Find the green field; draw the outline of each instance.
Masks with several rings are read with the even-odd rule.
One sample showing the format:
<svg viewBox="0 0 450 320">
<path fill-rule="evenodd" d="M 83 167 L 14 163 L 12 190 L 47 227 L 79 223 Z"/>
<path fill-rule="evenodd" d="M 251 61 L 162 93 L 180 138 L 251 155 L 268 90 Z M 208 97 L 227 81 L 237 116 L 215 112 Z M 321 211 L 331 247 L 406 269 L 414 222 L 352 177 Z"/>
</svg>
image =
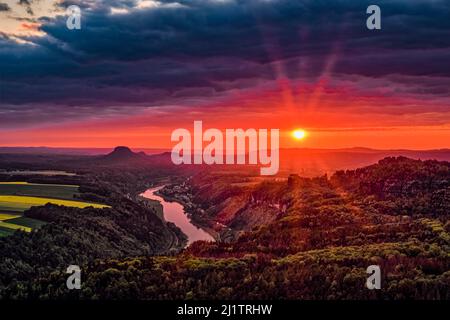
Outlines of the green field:
<svg viewBox="0 0 450 320">
<path fill-rule="evenodd" d="M 26 217 L 22 216 L 22 212 L 16 212 L 8 211 L 10 212 L 0 211 L 0 237 L 12 235 L 16 230 L 21 230 L 26 232 L 30 232 L 31 230 L 39 227 L 45 224 L 45 222 L 39 220 Z"/>
<path fill-rule="evenodd" d="M 17 195 L 28 196 L 43 197 L 69 200 L 74 198 L 75 195 L 78 195 L 78 186 L 76 185 L 43 184 L 30 183 L 24 182 L 0 182 L 0 195 Z"/>
<path fill-rule="evenodd" d="M 16 224 L 7 222 L 5 221 L 0 221 L 0 227 L 1 227 L 14 230 L 19 230 L 19 229 L 27 232 L 31 232 L 32 228 Z M 8 219 L 7 221 L 9 221 Z"/>
<path fill-rule="evenodd" d="M 4 212 L 0 212 L 0 221 L 3 221 L 19 217 L 21 216 L 16 213 L 10 213 Z"/>
<path fill-rule="evenodd" d="M 0 237 L 12 235 L 15 231 L 15 230 L 7 228 L 1 227 L 0 225 Z"/>
<path fill-rule="evenodd" d="M 7 223 L 9 223 L 26 227 L 33 229 L 38 228 L 46 223 L 44 222 L 39 220 L 21 216 L 7 220 Z M 2 222 L 1 220 L 0 223 Z"/>
<path fill-rule="evenodd" d="M 109 207 L 105 205 L 74 200 L 74 196 L 78 194 L 78 186 L 74 185 L 50 184 L 41 184 L 22 182 L 0 182 L 0 237 L 11 235 L 16 230 L 22 230 L 28 232 L 45 224 L 44 222 L 34 219 L 22 216 L 23 212 L 33 206 L 42 206 L 48 203 L 72 207 L 83 208 L 91 206 L 95 208 L 102 208 Z"/>
<path fill-rule="evenodd" d="M 28 175 L 26 176 L 32 175 L 53 176 L 57 175 L 68 176 L 76 176 L 76 173 L 72 173 L 64 171 L 50 170 L 15 170 L 13 171 L 0 171 L 0 174 L 15 175 Z"/>
<path fill-rule="evenodd" d="M 82 201 L 66 200 L 50 198 L 40 197 L 21 196 L 9 195 L 0 195 L 0 211 L 5 211 L 22 212 L 28 209 L 33 206 L 42 206 L 48 203 L 51 203 L 57 205 L 61 205 L 70 207 L 74 207 L 83 208 L 91 206 L 95 208 L 103 208 L 107 206 L 100 204 L 90 203 Z"/>
</svg>

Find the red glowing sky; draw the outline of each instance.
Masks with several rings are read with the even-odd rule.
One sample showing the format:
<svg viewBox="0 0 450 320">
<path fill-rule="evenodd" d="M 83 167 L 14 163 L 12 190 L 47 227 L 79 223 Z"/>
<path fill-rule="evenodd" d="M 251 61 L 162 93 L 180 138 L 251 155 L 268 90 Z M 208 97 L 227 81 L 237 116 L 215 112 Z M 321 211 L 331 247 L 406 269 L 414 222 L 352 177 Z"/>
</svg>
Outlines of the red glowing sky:
<svg viewBox="0 0 450 320">
<path fill-rule="evenodd" d="M 82 29 L 74 32 L 67 30 L 62 2 L 47 1 L 15 3 L 1 11 L 0 36 L 1 99 L 0 104 L 0 146 L 103 147 L 122 145 L 143 148 L 171 148 L 170 133 L 177 128 L 192 129 L 194 120 L 202 120 L 204 128 L 250 128 L 281 129 L 280 147 L 338 148 L 359 146 L 383 149 L 430 149 L 450 147 L 450 31 L 442 28 L 448 19 L 448 8 L 443 1 L 405 4 L 398 0 L 384 4 L 382 31 L 368 31 L 365 25 L 365 3 L 338 2 L 331 12 L 325 4 L 299 0 L 233 2 L 204 1 L 179 4 L 168 1 L 142 5 L 142 1 L 126 3 L 120 9 L 105 0 L 84 3 Z M 300 127 L 308 132 L 306 139 L 294 140 L 289 132 Z M 33 11 L 39 23 L 25 24 Z M 413 25 L 419 32 L 403 28 L 409 24 Z"/>
</svg>

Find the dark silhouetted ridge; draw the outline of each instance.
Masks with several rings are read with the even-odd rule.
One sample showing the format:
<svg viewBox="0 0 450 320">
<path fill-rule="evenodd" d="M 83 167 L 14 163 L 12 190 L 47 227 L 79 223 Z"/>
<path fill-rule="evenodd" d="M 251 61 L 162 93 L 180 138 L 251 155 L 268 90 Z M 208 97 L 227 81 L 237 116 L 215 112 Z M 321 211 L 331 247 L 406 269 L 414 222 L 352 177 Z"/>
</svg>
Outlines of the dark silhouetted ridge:
<svg viewBox="0 0 450 320">
<path fill-rule="evenodd" d="M 122 161 L 133 160 L 144 159 L 147 155 L 143 152 L 136 153 L 132 151 L 129 147 L 123 146 L 118 146 L 110 153 L 103 157 L 104 160 L 115 161 Z"/>
</svg>

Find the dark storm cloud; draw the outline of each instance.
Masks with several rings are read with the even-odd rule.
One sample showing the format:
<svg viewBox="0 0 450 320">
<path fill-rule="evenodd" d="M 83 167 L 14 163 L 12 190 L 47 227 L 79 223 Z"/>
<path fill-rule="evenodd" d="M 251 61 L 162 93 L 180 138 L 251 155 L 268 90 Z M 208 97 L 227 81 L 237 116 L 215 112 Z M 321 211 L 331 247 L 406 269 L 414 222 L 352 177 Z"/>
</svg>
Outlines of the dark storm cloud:
<svg viewBox="0 0 450 320">
<path fill-rule="evenodd" d="M 31 7 L 32 1 L 30 0 L 19 0 L 18 3 L 18 4 L 26 7 L 26 10 L 28 14 L 33 15 L 34 13 Z"/>
<path fill-rule="evenodd" d="M 61 105 L 72 111 L 60 111 L 64 116 L 68 114 L 119 113 L 129 113 L 131 107 L 196 103 L 225 96 L 228 90 L 253 86 L 264 80 L 273 80 L 280 76 L 313 81 L 327 72 L 331 75 L 342 77 L 353 76 L 380 78 L 397 75 L 395 82 L 400 83 L 405 92 L 407 85 L 418 94 L 440 97 L 450 96 L 449 88 L 432 79 L 437 76 L 441 83 L 450 77 L 450 1 L 402 0 L 366 1 L 338 0 L 334 1 L 316 0 L 201 0 L 160 1 L 158 7 L 141 9 L 136 8 L 137 1 L 65 1 L 63 5 L 77 4 L 82 6 L 82 29 L 70 31 L 66 27 L 65 17 L 44 20 L 42 28 L 46 36 L 25 39 L 33 44 L 18 44 L 6 39 L 0 39 L 1 97 L 4 117 L 14 117 L 14 111 L 27 116 L 34 107 L 38 119 L 41 115 L 49 116 L 47 112 L 38 113 L 40 109 Z M 382 30 L 370 31 L 365 26 L 367 5 L 377 3 L 382 9 Z M 111 7 L 129 10 L 123 14 L 111 14 Z M 412 78 L 424 84 L 407 82 Z"/>
<path fill-rule="evenodd" d="M 0 12 L 3 11 L 10 11 L 10 8 L 8 4 L 6 3 L 0 3 Z"/>
</svg>

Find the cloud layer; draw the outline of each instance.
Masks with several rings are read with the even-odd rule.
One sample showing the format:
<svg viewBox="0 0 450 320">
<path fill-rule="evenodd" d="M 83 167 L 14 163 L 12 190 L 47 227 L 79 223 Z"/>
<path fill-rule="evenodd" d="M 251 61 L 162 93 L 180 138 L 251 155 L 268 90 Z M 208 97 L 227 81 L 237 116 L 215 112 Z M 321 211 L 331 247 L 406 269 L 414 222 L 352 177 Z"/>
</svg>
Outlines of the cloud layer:
<svg viewBox="0 0 450 320">
<path fill-rule="evenodd" d="M 449 122 L 450 102 L 450 2 L 443 0 L 376 0 L 382 11 L 382 30 L 371 31 L 366 28 L 366 7 L 374 1 L 333 0 L 252 0 L 108 1 L 65 1 L 58 4 L 57 13 L 72 3 L 80 5 L 82 10 L 82 30 L 67 30 L 65 16 L 50 14 L 51 18 L 41 17 L 36 20 L 43 35 L 16 37 L 3 31 L 0 40 L 1 99 L 0 112 L 2 127 L 17 127 L 33 125 L 37 123 L 120 116 L 138 113 L 153 107 L 226 108 L 240 104 L 258 112 L 263 108 L 272 108 L 289 103 L 298 109 L 312 107 L 321 110 L 352 107 L 348 112 L 395 114 L 437 114 L 436 123 Z M 30 0 L 27 5 L 33 13 L 40 2 Z M 0 11 L 10 11 L 9 3 L 0 3 Z M 262 96 L 271 102 L 259 103 Z M 286 103 L 286 92 L 293 97 Z"/>
</svg>

